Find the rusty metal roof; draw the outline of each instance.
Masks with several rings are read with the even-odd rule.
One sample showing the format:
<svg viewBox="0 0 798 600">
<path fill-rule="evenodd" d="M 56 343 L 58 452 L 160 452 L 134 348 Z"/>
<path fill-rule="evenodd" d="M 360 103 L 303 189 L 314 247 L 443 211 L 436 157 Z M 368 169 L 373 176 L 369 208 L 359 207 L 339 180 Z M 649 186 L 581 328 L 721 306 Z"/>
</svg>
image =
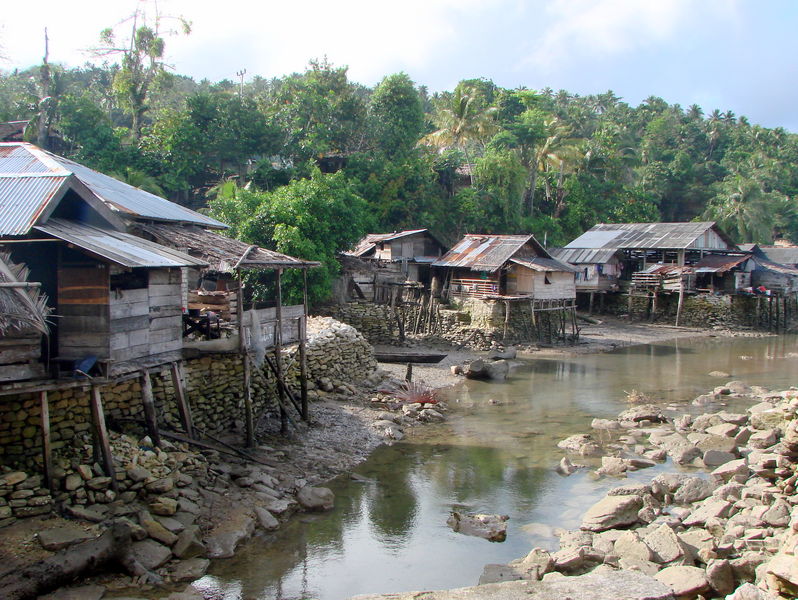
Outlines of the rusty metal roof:
<svg viewBox="0 0 798 600">
<path fill-rule="evenodd" d="M 568 249 L 580 248 L 599 249 L 685 249 L 694 245 L 707 231 L 712 230 L 732 249 L 736 248 L 732 240 L 713 222 L 686 222 L 684 223 L 644 223 L 598 224 L 565 246 Z"/>
<path fill-rule="evenodd" d="M 560 260 L 573 264 L 603 264 L 608 262 L 614 257 L 617 250 L 613 249 L 598 249 L 576 248 L 553 248 L 548 250 L 552 256 Z"/>
<path fill-rule="evenodd" d="M 362 238 L 352 250 L 344 253 L 351 256 L 362 257 L 375 249 L 378 244 L 422 233 L 428 232 L 428 229 L 418 229 L 416 230 L 407 230 L 399 232 L 373 234 L 369 234 Z"/>
<path fill-rule="evenodd" d="M 31 144 L 19 142 L 0 143 L 0 235 L 21 235 L 26 233 L 52 201 L 57 199 L 78 180 L 85 188 L 75 190 L 83 196 L 87 190 L 116 213 L 135 219 L 194 223 L 213 228 L 227 228 L 223 223 L 76 163 L 45 151 Z"/>
<path fill-rule="evenodd" d="M 125 233 L 103 229 L 89 225 L 61 219 L 51 219 L 44 225 L 35 226 L 35 229 L 67 242 L 101 258 L 122 266 L 132 268 L 167 268 L 188 266 L 193 267 L 207 267 L 206 262 L 165 246 Z"/>
<path fill-rule="evenodd" d="M 551 258 L 549 254 L 535 239 L 532 235 L 520 235 L 468 234 L 457 243 L 452 249 L 439 259 L 431 264 L 436 267 L 465 268 L 473 270 L 492 272 L 500 268 L 511 258 L 520 252 L 522 254 L 515 258 L 530 258 L 534 257 Z M 529 251 L 521 252 L 528 245 Z"/>
<path fill-rule="evenodd" d="M 716 255 L 709 255 L 705 256 L 694 265 L 695 271 L 701 273 L 724 273 L 743 263 L 751 257 L 751 253 L 740 256 Z"/>
</svg>

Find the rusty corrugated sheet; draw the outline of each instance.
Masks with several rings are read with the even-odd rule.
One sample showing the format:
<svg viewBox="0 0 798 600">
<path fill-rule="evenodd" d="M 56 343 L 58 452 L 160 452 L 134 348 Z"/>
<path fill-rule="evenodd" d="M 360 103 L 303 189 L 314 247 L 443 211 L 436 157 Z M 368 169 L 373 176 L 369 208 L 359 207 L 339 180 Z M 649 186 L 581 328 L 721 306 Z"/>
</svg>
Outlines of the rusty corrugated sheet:
<svg viewBox="0 0 798 600">
<path fill-rule="evenodd" d="M 379 243 L 390 241 L 417 234 L 427 232 L 427 229 L 418 229 L 416 230 L 407 230 L 399 232 L 395 232 L 378 234 L 369 234 L 362 238 L 352 250 L 344 253 L 352 256 L 361 257 L 373 250 Z"/>
<path fill-rule="evenodd" d="M 54 171 L 51 166 L 44 163 L 29 150 L 30 146 L 19 143 L 8 143 L 0 145 L 0 173 L 11 174 L 50 173 Z"/>
<path fill-rule="evenodd" d="M 706 272 L 723 273 L 737 266 L 751 258 L 751 254 L 747 254 L 740 256 L 716 255 L 709 255 L 704 257 L 694 265 L 696 272 Z"/>
<path fill-rule="evenodd" d="M 0 175 L 0 235 L 7 236 L 16 236 L 26 234 L 39 217 L 48 204 L 66 182 L 69 177 L 63 176 L 28 176 L 8 177 Z"/>
<path fill-rule="evenodd" d="M 535 271 L 543 272 L 548 271 L 555 271 L 575 273 L 581 272 L 581 269 L 562 261 L 552 258 L 547 258 L 535 257 L 533 258 L 511 258 L 510 261 Z"/>
<path fill-rule="evenodd" d="M 467 268 L 472 270 L 492 272 L 498 269 L 527 243 L 534 239 L 532 235 L 480 235 L 468 234 L 442 257 L 431 264 L 437 267 L 460 268 Z"/>
</svg>

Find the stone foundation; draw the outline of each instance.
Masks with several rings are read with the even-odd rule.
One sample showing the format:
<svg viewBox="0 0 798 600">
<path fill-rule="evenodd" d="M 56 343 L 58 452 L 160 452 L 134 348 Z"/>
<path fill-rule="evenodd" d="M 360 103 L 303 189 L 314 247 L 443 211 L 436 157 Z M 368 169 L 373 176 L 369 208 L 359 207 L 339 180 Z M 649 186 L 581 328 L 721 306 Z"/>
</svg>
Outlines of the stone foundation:
<svg viewBox="0 0 798 600">
<path fill-rule="evenodd" d="M 243 391 L 243 363 L 239 354 L 210 354 L 183 361 L 186 394 L 191 407 L 194 424 L 201 431 L 216 432 L 233 429 L 235 422 L 244 420 Z M 331 391 L 358 383 L 369 377 L 377 369 L 372 348 L 354 328 L 330 319 L 309 319 L 307 353 L 309 389 Z M 0 464 L 35 471 L 42 470 L 39 394 L 21 394 L 13 396 L 0 397 Z M 75 450 L 91 442 L 90 386 L 48 392 L 52 446 L 55 457 L 69 457 Z M 133 379 L 102 387 L 103 404 L 109 428 L 115 430 L 140 429 L 144 419 L 140 380 Z M 169 369 L 161 371 L 152 370 L 151 375 L 157 415 L 160 423 L 170 429 L 182 430 Z M 266 367 L 252 377 L 253 403 L 256 419 L 277 414 L 275 379 Z M 299 390 L 299 371 L 298 348 L 286 348 L 283 357 L 283 365 L 288 385 L 295 390 Z"/>
<path fill-rule="evenodd" d="M 685 295 L 679 324 L 684 326 L 724 328 L 729 329 L 744 328 L 769 330 L 768 319 L 771 310 L 775 311 L 775 300 L 772 309 L 768 297 L 756 296 L 698 294 Z M 623 294 L 607 294 L 604 303 L 604 312 L 613 315 L 628 315 L 637 320 L 649 320 L 660 323 L 675 324 L 678 302 L 678 294 L 659 294 L 656 303 L 656 311 L 652 311 L 653 303 L 650 297 L 633 297 L 631 311 L 629 311 L 628 296 Z M 788 329 L 795 327 L 796 303 L 793 299 L 789 308 Z M 780 311 L 780 321 L 783 327 L 783 316 Z M 775 312 L 771 316 L 771 320 L 775 320 Z"/>
</svg>

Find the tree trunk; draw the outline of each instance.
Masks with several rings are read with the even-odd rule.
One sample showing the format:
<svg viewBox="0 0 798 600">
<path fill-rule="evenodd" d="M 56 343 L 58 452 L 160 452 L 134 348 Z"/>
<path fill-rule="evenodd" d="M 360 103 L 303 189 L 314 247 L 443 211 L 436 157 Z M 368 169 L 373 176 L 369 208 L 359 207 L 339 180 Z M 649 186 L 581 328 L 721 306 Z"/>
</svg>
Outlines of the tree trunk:
<svg viewBox="0 0 798 600">
<path fill-rule="evenodd" d="M 89 574 L 99 571 L 112 564 L 122 566 L 130 575 L 142 575 L 149 572 L 130 555 L 131 541 L 131 530 L 129 525 L 117 522 L 96 539 L 75 545 L 24 569 L 12 573 L 0 580 L 0 596 L 6 600 L 24 600 L 31 599 L 72 582 Z"/>
<path fill-rule="evenodd" d="M 528 180 L 528 185 L 525 194 L 524 200 L 528 216 L 533 218 L 534 208 L 534 203 L 538 164 L 535 160 L 530 167 L 530 174 Z"/>
</svg>

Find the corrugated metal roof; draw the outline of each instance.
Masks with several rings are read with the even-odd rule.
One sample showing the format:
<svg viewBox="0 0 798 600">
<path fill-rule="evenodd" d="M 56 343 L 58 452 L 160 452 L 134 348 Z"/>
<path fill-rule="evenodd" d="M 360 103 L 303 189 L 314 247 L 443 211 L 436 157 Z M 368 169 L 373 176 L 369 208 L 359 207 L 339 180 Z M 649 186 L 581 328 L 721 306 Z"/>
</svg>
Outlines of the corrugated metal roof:
<svg viewBox="0 0 798 600">
<path fill-rule="evenodd" d="M 613 224 L 598 224 L 565 246 L 565 248 L 616 249 L 683 249 L 688 248 L 710 229 L 714 230 L 731 249 L 735 247 L 732 241 L 718 228 L 714 222 L 689 222 L 685 223 L 635 223 Z"/>
<path fill-rule="evenodd" d="M 798 264 L 798 247 L 786 247 L 764 246 L 760 246 L 761 251 L 764 253 L 768 260 L 786 265 L 794 265 Z"/>
<path fill-rule="evenodd" d="M 755 260 L 757 266 L 755 270 L 768 270 L 791 276 L 798 277 L 798 268 L 796 268 L 769 260 L 757 257 Z"/>
<path fill-rule="evenodd" d="M 617 250 L 613 249 L 606 249 L 564 248 L 554 248 L 549 250 L 550 254 L 560 260 L 573 264 L 603 264 L 608 262 L 614 257 Z"/>
<path fill-rule="evenodd" d="M 192 266 L 190 267 L 205 267 L 207 263 L 181 252 L 129 234 L 77 223 L 61 219 L 50 219 L 46 225 L 35 226 L 35 229 L 70 243 L 84 250 L 122 266 L 132 268 L 141 267 L 154 268 Z"/>
<path fill-rule="evenodd" d="M 551 258 L 542 246 L 536 241 L 532 235 L 484 235 L 468 234 L 442 257 L 431 264 L 437 267 L 460 268 L 466 268 L 471 270 L 492 272 L 498 269 L 527 244 L 531 245 L 537 255 L 546 258 Z"/>
<path fill-rule="evenodd" d="M 68 179 L 68 176 L 30 176 L 22 175 L 15 177 L 8 177 L 0 174 L 0 235 L 7 236 L 14 236 L 23 235 L 27 233 L 53 198 L 57 196 Z"/>
<path fill-rule="evenodd" d="M 751 254 L 746 254 L 741 256 L 715 255 L 707 255 L 697 262 L 694 266 L 696 272 L 706 273 L 710 272 L 715 273 L 723 273 L 737 266 L 751 258 Z"/>
<path fill-rule="evenodd" d="M 218 228 L 228 228 L 226 224 L 155 195 L 88 168 L 82 165 L 61 157 L 51 155 L 53 159 L 65 169 L 75 174 L 81 182 L 85 185 L 104 202 L 125 215 L 164 221 L 175 221 L 200 224 L 207 227 Z"/>
<path fill-rule="evenodd" d="M 536 271 L 557 271 L 577 273 L 582 270 L 557 259 L 536 257 L 534 258 L 511 258 L 510 261 Z"/>
<path fill-rule="evenodd" d="M 3 202 L 0 206 L 0 222 L 5 223 L 0 229 L 0 235 L 19 235 L 27 232 L 58 190 L 57 186 L 63 185 L 73 175 L 98 198 L 113 210 L 129 217 L 165 221 L 194 223 L 213 228 L 227 228 L 221 222 L 134 187 L 74 162 L 47 152 L 31 144 L 17 142 L 0 143 L 0 182 L 3 186 Z"/>
</svg>

